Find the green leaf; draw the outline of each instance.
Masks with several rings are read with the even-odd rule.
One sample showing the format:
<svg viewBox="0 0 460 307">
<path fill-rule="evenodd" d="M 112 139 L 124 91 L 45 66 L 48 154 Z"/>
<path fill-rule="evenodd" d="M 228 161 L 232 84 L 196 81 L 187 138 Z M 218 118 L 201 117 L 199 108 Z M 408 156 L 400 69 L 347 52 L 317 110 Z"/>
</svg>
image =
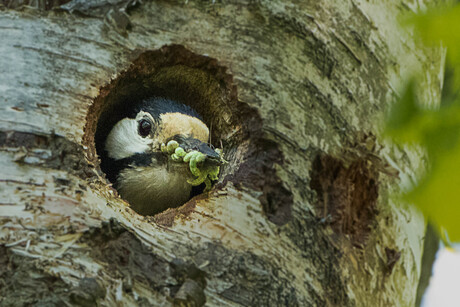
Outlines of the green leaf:
<svg viewBox="0 0 460 307">
<path fill-rule="evenodd" d="M 444 159 L 445 156 L 449 156 L 454 151 L 455 151 L 459 143 L 460 129 L 460 109 L 456 103 L 447 107 L 434 111 L 426 112 L 424 117 L 423 132 L 423 139 L 421 143 L 426 147 L 429 157 L 433 163 L 436 163 L 438 159 Z"/>
<path fill-rule="evenodd" d="M 430 10 L 428 13 L 421 15 L 417 15 L 409 19 L 409 22 L 415 26 L 422 39 L 429 45 L 435 45 L 439 46 L 440 42 L 444 46 L 448 48 L 449 52 L 448 53 L 449 58 L 455 65 L 460 64 L 460 24 L 459 20 L 460 16 L 460 6 L 458 5 L 452 7 L 446 7 L 439 9 Z"/>
<path fill-rule="evenodd" d="M 433 163 L 430 171 L 420 184 L 405 196 L 407 201 L 414 204 L 424 212 L 427 217 L 448 232 L 449 238 L 453 241 L 460 241 L 460 147 L 458 143 L 453 150 L 447 152 Z"/>
<path fill-rule="evenodd" d="M 443 91 L 441 107 L 436 110 L 422 108 L 416 99 L 417 84 L 413 81 L 408 84 L 400 100 L 393 107 L 386 121 L 385 135 L 392 137 L 395 143 L 408 143 L 420 146 L 427 150 L 429 161 L 428 170 L 426 174 L 415 187 L 403 196 L 406 201 L 413 204 L 423 211 L 426 216 L 438 226 L 441 234 L 453 241 L 460 241 L 460 78 L 460 6 L 458 5 L 452 8 L 433 10 L 425 14 L 412 17 L 410 22 L 425 43 L 437 46 L 447 47 L 449 65 L 446 75 L 446 83 Z"/>
<path fill-rule="evenodd" d="M 401 142 L 412 142 L 418 139 L 416 131 L 414 131 L 414 125 L 413 121 L 417 118 L 419 110 L 415 100 L 414 85 L 412 81 L 406 88 L 400 100 L 393 105 L 386 119 L 386 125 L 385 132 L 387 136 L 394 138 Z"/>
<path fill-rule="evenodd" d="M 421 209 L 424 214 L 439 226 L 447 230 L 449 237 L 455 241 L 460 241 L 460 229 L 458 221 L 460 221 L 460 109 L 458 101 L 438 110 L 424 110 L 416 108 L 411 116 L 406 116 L 407 124 L 398 123 L 391 129 L 396 143 L 410 143 L 423 146 L 427 151 L 430 165 L 426 175 L 415 188 L 404 196 L 405 200 Z M 407 103 L 408 97 L 402 104 Z M 388 120 L 388 124 L 395 121 Z"/>
</svg>

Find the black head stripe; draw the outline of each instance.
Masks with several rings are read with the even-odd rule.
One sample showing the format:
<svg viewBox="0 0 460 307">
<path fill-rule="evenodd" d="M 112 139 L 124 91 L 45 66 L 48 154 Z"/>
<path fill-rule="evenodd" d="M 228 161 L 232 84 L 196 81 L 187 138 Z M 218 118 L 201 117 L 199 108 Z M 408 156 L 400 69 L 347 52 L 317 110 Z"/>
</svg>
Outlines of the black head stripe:
<svg viewBox="0 0 460 307">
<path fill-rule="evenodd" d="M 202 120 L 201 116 L 193 109 L 189 106 L 178 102 L 173 100 L 160 97 L 152 97 L 143 100 L 136 104 L 130 117 L 134 118 L 138 112 L 143 111 L 150 113 L 154 119 L 159 119 L 161 114 L 170 113 L 180 113 L 192 116 L 198 118 Z"/>
<path fill-rule="evenodd" d="M 160 152 L 149 153 L 151 154 L 141 153 L 137 153 L 132 156 L 125 158 L 117 160 L 112 159 L 108 158 L 110 164 L 110 168 L 108 168 L 111 172 L 105 172 L 110 182 L 115 183 L 117 177 L 123 169 L 139 166 L 140 167 L 144 166 L 148 166 L 161 165 L 167 163 L 167 156 Z"/>
</svg>

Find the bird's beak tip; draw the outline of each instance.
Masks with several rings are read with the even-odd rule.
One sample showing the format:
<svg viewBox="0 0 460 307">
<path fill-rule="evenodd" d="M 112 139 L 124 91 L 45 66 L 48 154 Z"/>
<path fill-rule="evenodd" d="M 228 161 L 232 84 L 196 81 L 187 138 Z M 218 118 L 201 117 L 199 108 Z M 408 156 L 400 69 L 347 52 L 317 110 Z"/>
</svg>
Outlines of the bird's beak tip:
<svg viewBox="0 0 460 307">
<path fill-rule="evenodd" d="M 212 148 L 212 146 L 200 140 L 193 138 L 186 138 L 186 139 L 178 141 L 180 146 L 183 147 L 186 152 L 188 152 L 191 150 L 196 150 L 205 155 L 206 157 L 206 161 L 220 165 L 220 164 L 224 164 L 225 161 L 221 156 L 216 150 Z"/>
</svg>

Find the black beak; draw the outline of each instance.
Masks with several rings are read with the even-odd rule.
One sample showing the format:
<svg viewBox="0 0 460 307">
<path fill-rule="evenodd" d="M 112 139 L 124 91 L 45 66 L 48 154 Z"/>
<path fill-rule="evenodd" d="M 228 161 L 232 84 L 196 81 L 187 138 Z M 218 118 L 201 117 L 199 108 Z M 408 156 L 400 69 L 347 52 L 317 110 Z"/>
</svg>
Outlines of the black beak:
<svg viewBox="0 0 460 307">
<path fill-rule="evenodd" d="M 218 161 L 220 162 L 221 158 L 219 154 L 212 148 L 207 144 L 202 142 L 200 142 L 200 143 L 197 150 L 202 153 L 206 155 L 207 159 Z"/>
<path fill-rule="evenodd" d="M 216 152 L 212 146 L 197 139 L 193 138 L 185 138 L 181 136 L 177 136 L 172 139 L 177 141 L 182 148 L 187 152 L 194 150 L 196 150 L 206 155 L 206 160 L 214 163 L 221 164 L 223 163 L 221 156 Z"/>
</svg>

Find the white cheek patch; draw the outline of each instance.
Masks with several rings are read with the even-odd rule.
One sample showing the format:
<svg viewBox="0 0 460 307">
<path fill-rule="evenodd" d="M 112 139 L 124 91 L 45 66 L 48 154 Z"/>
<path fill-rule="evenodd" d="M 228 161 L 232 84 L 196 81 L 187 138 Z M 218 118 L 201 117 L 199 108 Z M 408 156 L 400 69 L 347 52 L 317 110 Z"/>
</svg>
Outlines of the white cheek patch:
<svg viewBox="0 0 460 307">
<path fill-rule="evenodd" d="M 126 118 L 117 123 L 112 129 L 107 138 L 105 144 L 105 149 L 108 153 L 108 156 L 116 160 L 126 158 L 136 153 L 143 153 L 151 151 L 153 140 L 149 137 L 142 138 L 138 133 L 137 121 L 134 119 L 128 119 Z"/>
</svg>

